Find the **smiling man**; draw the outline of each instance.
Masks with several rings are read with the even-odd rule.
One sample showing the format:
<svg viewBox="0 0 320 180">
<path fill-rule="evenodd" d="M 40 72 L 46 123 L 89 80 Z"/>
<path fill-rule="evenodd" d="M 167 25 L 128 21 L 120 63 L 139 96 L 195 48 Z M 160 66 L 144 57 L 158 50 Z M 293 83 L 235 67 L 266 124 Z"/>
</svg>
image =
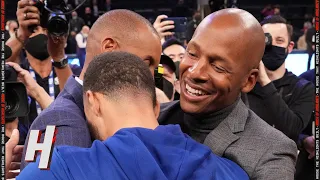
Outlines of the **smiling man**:
<svg viewBox="0 0 320 180">
<path fill-rule="evenodd" d="M 256 83 L 259 72 L 258 67 L 264 53 L 265 43 L 264 33 L 258 21 L 248 12 L 238 9 L 224 9 L 211 14 L 204 19 L 197 28 L 193 37 L 188 45 L 185 56 L 180 65 L 180 81 L 181 93 L 180 100 L 162 105 L 159 120 L 160 124 L 179 124 L 183 131 L 199 142 L 209 146 L 214 153 L 232 160 L 241 166 L 248 174 L 251 179 L 294 179 L 295 163 L 297 151 L 295 143 L 279 131 L 270 126 L 245 106 L 240 98 L 240 94 L 250 92 Z"/>
</svg>

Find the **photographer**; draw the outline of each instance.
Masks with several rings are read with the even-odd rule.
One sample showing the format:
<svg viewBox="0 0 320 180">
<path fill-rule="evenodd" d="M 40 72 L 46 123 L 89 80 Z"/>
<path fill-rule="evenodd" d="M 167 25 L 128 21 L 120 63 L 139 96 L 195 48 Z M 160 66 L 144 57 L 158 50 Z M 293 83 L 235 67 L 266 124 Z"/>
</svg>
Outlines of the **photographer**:
<svg viewBox="0 0 320 180">
<path fill-rule="evenodd" d="M 270 36 L 266 35 L 266 38 L 270 39 L 271 43 L 267 44 L 262 60 L 259 66 L 259 72 L 258 81 L 253 90 L 244 96 L 244 100 L 249 107 L 259 116 L 269 124 L 282 132 L 297 143 L 299 135 L 308 124 L 312 113 L 314 102 L 314 91 L 312 83 L 296 76 L 292 73 L 287 71 L 285 67 L 285 60 L 287 56 L 292 50 L 295 42 L 291 41 L 292 30 L 292 26 L 288 24 L 285 19 L 277 15 L 267 17 L 261 24 L 264 32 L 270 34 Z"/>
<path fill-rule="evenodd" d="M 7 44 L 11 49 L 12 53 L 11 57 L 6 60 L 15 62 L 21 65 L 21 67 L 28 71 L 39 86 L 41 86 L 50 97 L 51 99 L 55 99 L 63 88 L 66 81 L 73 73 L 79 75 L 81 71 L 80 66 L 69 66 L 67 62 L 66 56 L 64 51 L 67 35 L 61 36 L 55 36 L 48 34 L 47 29 L 40 27 L 40 17 L 38 8 L 34 6 L 36 4 L 32 1 L 22 0 L 18 2 L 17 16 L 19 24 L 19 27 L 14 36 Z M 40 113 L 43 109 L 41 103 L 43 97 L 39 97 L 41 100 L 35 98 L 30 95 L 30 112 L 27 120 L 25 121 L 27 128 Z M 21 62 L 16 61 L 17 57 L 23 48 L 26 50 L 26 60 Z M 33 33 L 29 30 L 31 26 L 36 26 Z M 30 94 L 34 93 L 33 89 L 28 93 Z"/>
</svg>

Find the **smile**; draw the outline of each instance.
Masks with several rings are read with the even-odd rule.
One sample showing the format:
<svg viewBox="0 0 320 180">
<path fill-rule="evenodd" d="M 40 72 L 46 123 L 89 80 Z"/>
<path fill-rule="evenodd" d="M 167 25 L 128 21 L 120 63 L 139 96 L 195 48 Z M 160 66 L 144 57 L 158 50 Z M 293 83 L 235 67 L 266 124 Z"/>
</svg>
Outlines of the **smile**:
<svg viewBox="0 0 320 180">
<path fill-rule="evenodd" d="M 186 90 L 189 95 L 194 96 L 202 96 L 207 95 L 207 93 L 202 91 L 202 90 L 191 88 L 187 83 L 186 86 Z"/>
</svg>

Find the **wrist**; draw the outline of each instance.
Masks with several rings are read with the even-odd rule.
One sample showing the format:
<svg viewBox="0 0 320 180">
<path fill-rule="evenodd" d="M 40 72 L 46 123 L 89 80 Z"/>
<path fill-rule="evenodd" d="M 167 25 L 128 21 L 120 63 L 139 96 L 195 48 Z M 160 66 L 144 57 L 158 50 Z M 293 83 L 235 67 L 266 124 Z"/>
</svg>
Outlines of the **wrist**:
<svg viewBox="0 0 320 180">
<path fill-rule="evenodd" d="M 262 80 L 261 78 L 260 85 L 263 87 L 267 85 L 272 82 L 271 81 L 269 78 L 263 78 Z"/>
<path fill-rule="evenodd" d="M 61 53 L 55 56 L 51 56 L 53 61 L 56 62 L 60 62 L 65 59 L 67 58 L 67 57 L 64 52 L 62 53 Z"/>
<path fill-rule="evenodd" d="M 30 96 L 32 97 L 37 101 L 40 99 L 41 95 L 41 94 L 44 90 L 41 86 L 37 84 L 37 85 L 34 89 L 30 90 Z"/>
<path fill-rule="evenodd" d="M 16 39 L 24 45 L 24 44 L 27 39 L 27 37 L 21 34 L 21 30 L 19 29 L 18 28 L 15 32 L 15 35 Z"/>
</svg>

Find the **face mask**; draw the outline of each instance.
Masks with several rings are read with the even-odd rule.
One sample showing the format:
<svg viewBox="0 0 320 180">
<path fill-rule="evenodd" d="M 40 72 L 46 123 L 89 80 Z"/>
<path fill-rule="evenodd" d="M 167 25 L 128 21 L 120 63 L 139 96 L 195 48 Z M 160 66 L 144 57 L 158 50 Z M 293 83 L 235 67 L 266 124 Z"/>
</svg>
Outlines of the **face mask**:
<svg viewBox="0 0 320 180">
<path fill-rule="evenodd" d="M 72 19 L 77 19 L 77 16 L 72 16 Z"/>
<path fill-rule="evenodd" d="M 171 99 L 173 95 L 174 91 L 174 87 L 173 84 L 164 78 L 163 79 L 163 91 L 169 99 Z"/>
<path fill-rule="evenodd" d="M 286 48 L 276 46 L 272 46 L 268 48 L 267 48 L 264 53 L 262 60 L 265 66 L 268 70 L 274 71 L 278 69 L 284 62 L 287 56 Z"/>
<path fill-rule="evenodd" d="M 41 61 L 46 60 L 49 56 L 49 54 L 47 48 L 47 44 L 48 38 L 47 36 L 43 34 L 40 34 L 28 39 L 25 45 L 25 48 L 28 53 L 37 59 Z"/>
<path fill-rule="evenodd" d="M 9 31 L 9 26 L 7 24 L 5 27 L 6 32 L 7 31 Z"/>
</svg>

